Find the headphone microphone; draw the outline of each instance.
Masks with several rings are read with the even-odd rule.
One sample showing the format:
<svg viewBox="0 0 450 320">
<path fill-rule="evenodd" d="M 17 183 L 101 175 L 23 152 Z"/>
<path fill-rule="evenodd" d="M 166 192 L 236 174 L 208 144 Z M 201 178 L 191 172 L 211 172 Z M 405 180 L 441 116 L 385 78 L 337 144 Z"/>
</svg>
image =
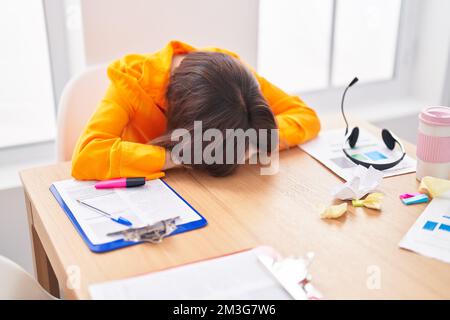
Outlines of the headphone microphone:
<svg viewBox="0 0 450 320">
<path fill-rule="evenodd" d="M 346 149 L 346 145 L 350 146 L 351 149 L 355 148 L 359 135 L 359 127 L 354 127 L 349 134 L 349 128 L 347 119 L 344 110 L 344 104 L 347 91 L 351 87 L 359 81 L 359 80 L 356 76 L 348 85 L 345 89 L 341 101 L 341 113 L 346 125 L 345 134 L 345 140 L 343 145 L 342 150 L 347 158 L 354 163 L 358 165 L 361 165 L 367 168 L 371 166 L 378 170 L 385 170 L 391 168 L 395 166 L 402 161 L 406 154 L 406 153 L 402 144 L 400 141 L 393 133 L 386 129 L 382 129 L 382 139 L 384 143 L 389 150 L 393 150 L 396 144 L 399 146 L 402 154 L 401 157 L 394 161 L 386 163 L 380 163 L 368 162 L 357 159 L 348 153 Z"/>
<path fill-rule="evenodd" d="M 353 85 L 359 81 L 359 80 L 356 76 L 349 84 L 345 89 L 342 97 L 341 104 L 341 112 L 343 117 L 346 124 L 345 136 L 348 132 L 348 124 L 344 111 L 344 103 L 346 94 L 348 89 L 353 86 Z"/>
<path fill-rule="evenodd" d="M 348 86 L 349 87 L 353 86 L 353 85 L 359 81 L 359 80 L 356 76 L 350 83 Z"/>
</svg>

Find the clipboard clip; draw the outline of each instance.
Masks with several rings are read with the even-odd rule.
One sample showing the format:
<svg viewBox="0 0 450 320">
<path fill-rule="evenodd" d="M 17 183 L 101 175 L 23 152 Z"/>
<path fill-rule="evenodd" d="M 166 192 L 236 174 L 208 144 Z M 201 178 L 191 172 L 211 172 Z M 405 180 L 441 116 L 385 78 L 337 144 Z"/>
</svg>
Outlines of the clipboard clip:
<svg viewBox="0 0 450 320">
<path fill-rule="evenodd" d="M 108 233 L 107 236 L 123 236 L 124 241 L 140 242 L 159 243 L 167 236 L 174 232 L 177 228 L 176 221 L 180 217 L 174 217 L 157 222 L 154 224 L 133 228 L 130 228 L 116 232 Z"/>
<path fill-rule="evenodd" d="M 285 258 L 264 252 L 258 255 L 259 260 L 263 265 L 274 277 L 278 282 L 291 296 L 294 300 L 306 300 L 310 299 L 312 300 L 321 299 L 322 297 L 321 293 L 313 286 L 311 282 L 312 278 L 308 271 L 308 269 L 314 257 L 314 253 L 309 252 L 304 256 L 292 256 Z"/>
</svg>

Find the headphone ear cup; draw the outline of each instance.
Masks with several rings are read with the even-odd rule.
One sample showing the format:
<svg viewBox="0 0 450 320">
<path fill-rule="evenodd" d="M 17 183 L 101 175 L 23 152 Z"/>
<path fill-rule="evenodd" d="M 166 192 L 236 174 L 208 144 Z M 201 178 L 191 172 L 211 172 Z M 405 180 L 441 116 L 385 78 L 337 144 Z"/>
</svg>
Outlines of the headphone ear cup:
<svg viewBox="0 0 450 320">
<path fill-rule="evenodd" d="M 395 146 L 396 140 L 388 129 L 383 129 L 382 132 L 382 138 L 386 146 L 389 150 L 393 150 Z"/>
<path fill-rule="evenodd" d="M 352 130 L 352 131 L 348 138 L 349 147 L 354 148 L 358 140 L 359 134 L 359 129 L 358 127 L 354 127 Z"/>
</svg>

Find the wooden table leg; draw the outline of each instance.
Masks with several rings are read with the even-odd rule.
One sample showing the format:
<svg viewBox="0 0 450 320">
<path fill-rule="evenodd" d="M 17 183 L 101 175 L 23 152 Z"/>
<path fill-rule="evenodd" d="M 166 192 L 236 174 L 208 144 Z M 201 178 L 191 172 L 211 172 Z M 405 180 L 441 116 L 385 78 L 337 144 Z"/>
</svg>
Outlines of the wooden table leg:
<svg viewBox="0 0 450 320">
<path fill-rule="evenodd" d="M 33 226 L 32 227 L 32 235 L 33 255 L 35 271 L 37 279 L 41 286 L 45 289 L 52 295 L 58 298 L 60 297 L 59 285 L 54 271 L 47 256 L 44 248 Z"/>
<path fill-rule="evenodd" d="M 26 193 L 25 192 L 25 197 L 28 219 L 30 234 L 30 239 L 32 243 L 33 262 L 34 264 L 35 275 L 40 285 L 52 295 L 58 298 L 60 297 L 60 293 L 58 281 L 46 253 L 41 241 L 34 227 L 33 222 L 32 208 L 31 203 Z"/>
</svg>

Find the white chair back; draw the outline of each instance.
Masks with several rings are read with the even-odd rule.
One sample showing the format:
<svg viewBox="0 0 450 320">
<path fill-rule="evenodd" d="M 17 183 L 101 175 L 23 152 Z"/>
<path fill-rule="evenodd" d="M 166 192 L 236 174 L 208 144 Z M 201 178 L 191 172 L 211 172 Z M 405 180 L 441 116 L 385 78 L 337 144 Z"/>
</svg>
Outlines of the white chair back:
<svg viewBox="0 0 450 320">
<path fill-rule="evenodd" d="M 107 66 L 103 65 L 90 67 L 69 81 L 65 87 L 61 96 L 58 111 L 57 127 L 56 148 L 57 159 L 59 162 L 71 160 L 72 154 L 78 138 L 93 112 L 103 97 L 107 89 L 109 82 L 106 72 Z"/>
<path fill-rule="evenodd" d="M 45 291 L 33 277 L 17 264 L 3 256 L 0 256 L 0 300 L 48 300 L 57 299 Z"/>
</svg>

